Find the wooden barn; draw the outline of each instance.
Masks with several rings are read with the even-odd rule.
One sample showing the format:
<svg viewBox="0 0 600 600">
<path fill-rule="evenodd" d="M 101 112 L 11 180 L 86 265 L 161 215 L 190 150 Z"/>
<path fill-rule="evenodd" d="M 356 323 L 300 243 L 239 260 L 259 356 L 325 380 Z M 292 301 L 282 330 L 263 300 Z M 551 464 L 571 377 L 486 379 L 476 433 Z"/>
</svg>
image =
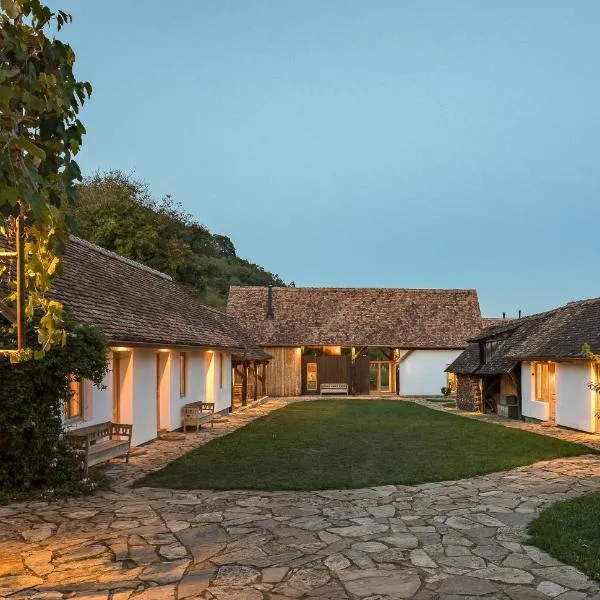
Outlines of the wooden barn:
<svg viewBox="0 0 600 600">
<path fill-rule="evenodd" d="M 265 393 L 271 396 L 296 396 L 304 394 L 318 394 L 337 383 L 341 391 L 346 385 L 350 394 L 397 394 L 405 396 L 439 395 L 442 387 L 454 384 L 453 375 L 444 372 L 467 345 L 467 341 L 481 330 L 482 320 L 476 290 L 436 289 L 368 288 L 232 287 L 229 294 L 228 313 L 247 325 L 250 338 L 272 357 L 269 366 L 263 367 L 262 382 Z"/>
</svg>

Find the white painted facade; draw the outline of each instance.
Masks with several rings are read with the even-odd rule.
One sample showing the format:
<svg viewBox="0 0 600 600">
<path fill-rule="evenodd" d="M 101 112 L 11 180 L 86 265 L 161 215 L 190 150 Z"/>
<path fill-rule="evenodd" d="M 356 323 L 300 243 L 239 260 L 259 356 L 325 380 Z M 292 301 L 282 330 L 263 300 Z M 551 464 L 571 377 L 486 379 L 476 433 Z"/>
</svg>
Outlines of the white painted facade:
<svg viewBox="0 0 600 600">
<path fill-rule="evenodd" d="M 406 351 L 401 353 L 399 369 L 399 395 L 404 396 L 428 396 L 441 394 L 441 388 L 448 385 L 448 376 L 445 370 L 462 352 L 462 350 L 415 350 L 410 353 Z"/>
<path fill-rule="evenodd" d="M 100 389 L 87 380 L 83 382 L 82 417 L 66 421 L 66 427 L 75 429 L 108 421 L 132 424 L 132 445 L 136 446 L 156 438 L 159 429 L 174 430 L 181 428 L 183 407 L 193 402 L 214 402 L 216 412 L 226 411 L 231 407 L 232 387 L 232 367 L 231 354 L 213 351 L 142 348 L 117 349 L 111 348 L 109 356 L 109 370 Z M 185 382 L 181 383 L 181 354 L 185 354 Z"/>
<path fill-rule="evenodd" d="M 573 361 L 571 362 L 556 362 L 555 421 L 557 425 L 588 432 L 597 432 L 598 428 L 596 420 L 597 404 L 597 393 L 589 388 L 589 383 L 595 380 L 593 364 L 587 361 Z M 522 416 L 543 421 L 550 419 L 550 405 L 546 402 L 535 400 L 535 390 L 533 362 L 523 362 L 521 373 Z"/>
</svg>

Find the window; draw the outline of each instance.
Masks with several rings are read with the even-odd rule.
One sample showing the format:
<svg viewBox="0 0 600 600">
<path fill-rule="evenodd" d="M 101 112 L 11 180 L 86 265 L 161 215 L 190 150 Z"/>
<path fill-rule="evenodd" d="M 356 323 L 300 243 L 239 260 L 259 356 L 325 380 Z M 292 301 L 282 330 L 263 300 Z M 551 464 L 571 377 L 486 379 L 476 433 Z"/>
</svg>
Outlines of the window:
<svg viewBox="0 0 600 600">
<path fill-rule="evenodd" d="M 71 419 L 81 417 L 83 416 L 83 381 L 78 381 L 73 378 L 70 383 L 70 396 L 64 403 L 64 415 L 66 419 Z"/>
<path fill-rule="evenodd" d="M 456 393 L 457 389 L 457 377 L 455 373 L 448 372 L 447 375 L 447 387 L 450 388 L 450 389 L 452 393 Z"/>
<path fill-rule="evenodd" d="M 550 402 L 553 393 L 554 375 L 554 363 L 536 362 L 533 366 L 535 401 Z"/>
<path fill-rule="evenodd" d="M 223 353 L 219 353 L 219 386 L 222 390 L 224 383 L 224 358 Z"/>
<path fill-rule="evenodd" d="M 186 396 L 187 390 L 187 353 L 180 353 L 180 397 L 183 398 Z"/>
</svg>

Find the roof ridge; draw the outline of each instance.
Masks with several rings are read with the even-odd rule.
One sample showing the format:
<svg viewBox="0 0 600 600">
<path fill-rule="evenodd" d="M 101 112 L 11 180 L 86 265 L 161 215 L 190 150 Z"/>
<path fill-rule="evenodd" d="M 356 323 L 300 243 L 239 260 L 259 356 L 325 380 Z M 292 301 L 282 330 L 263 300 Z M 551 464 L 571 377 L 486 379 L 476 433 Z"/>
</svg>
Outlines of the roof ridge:
<svg viewBox="0 0 600 600">
<path fill-rule="evenodd" d="M 70 241 L 80 244 L 104 255 L 149 273 L 160 277 L 169 281 L 173 281 L 172 277 L 167 274 L 152 268 L 146 265 L 123 256 L 115 252 L 106 249 L 85 239 L 70 235 Z"/>
<path fill-rule="evenodd" d="M 309 290 L 350 291 L 392 291 L 433 292 L 442 293 L 451 292 L 477 292 L 476 288 L 422 288 L 400 287 L 360 287 L 342 286 L 338 287 L 334 286 L 273 286 L 273 289 L 283 289 L 291 291 Z M 237 289 L 268 289 L 269 286 L 251 286 L 237 285 L 235 286 L 230 286 L 230 290 Z"/>
</svg>

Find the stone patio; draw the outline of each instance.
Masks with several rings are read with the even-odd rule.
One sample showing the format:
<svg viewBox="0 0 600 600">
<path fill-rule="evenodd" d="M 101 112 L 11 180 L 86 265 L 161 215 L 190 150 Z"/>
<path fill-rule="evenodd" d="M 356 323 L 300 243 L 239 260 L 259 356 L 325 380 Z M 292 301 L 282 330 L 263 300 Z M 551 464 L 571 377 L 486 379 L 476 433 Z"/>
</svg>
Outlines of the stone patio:
<svg viewBox="0 0 600 600">
<path fill-rule="evenodd" d="M 507 472 L 458 481 L 409 486 L 387 486 L 358 490 L 322 492 L 189 492 L 127 487 L 132 480 L 215 436 L 223 435 L 284 404 L 288 400 L 269 400 L 197 434 L 176 442 L 157 441 L 145 447 L 146 453 L 133 458 L 130 465 L 116 464 L 110 467 L 116 489 L 93 497 L 51 503 L 33 502 L 0 507 L 0 596 L 14 598 L 82 598 L 98 600 L 169 600 L 195 598 L 224 600 L 347 599 L 391 600 L 405 598 L 451 600 L 486 599 L 522 600 L 556 598 L 561 600 L 600 599 L 600 586 L 575 569 L 563 565 L 526 543 L 525 527 L 538 511 L 552 502 L 600 489 L 600 456 L 591 455 L 545 462 Z"/>
</svg>

